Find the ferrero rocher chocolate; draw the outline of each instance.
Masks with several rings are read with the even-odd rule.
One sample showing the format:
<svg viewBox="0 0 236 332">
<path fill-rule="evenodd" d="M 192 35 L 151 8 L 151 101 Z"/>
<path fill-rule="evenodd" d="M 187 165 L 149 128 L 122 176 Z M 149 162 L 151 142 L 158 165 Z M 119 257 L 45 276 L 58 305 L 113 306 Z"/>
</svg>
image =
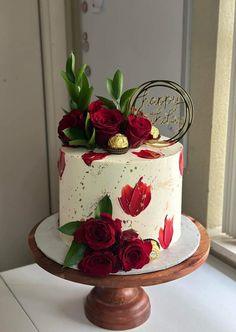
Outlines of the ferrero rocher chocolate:
<svg viewBox="0 0 236 332">
<path fill-rule="evenodd" d="M 151 240 L 152 248 L 151 255 L 150 253 L 150 258 L 151 260 L 156 259 L 159 255 L 160 251 L 160 247 L 157 241 L 153 240 Z"/>
<path fill-rule="evenodd" d="M 127 152 L 129 145 L 127 137 L 125 135 L 118 133 L 109 139 L 108 143 L 108 147 L 107 148 L 108 152 L 116 154 L 122 154 Z"/>
<path fill-rule="evenodd" d="M 157 127 L 153 126 L 152 125 L 151 134 L 153 137 L 153 139 L 155 139 L 159 138 L 160 135 L 159 130 Z"/>
</svg>

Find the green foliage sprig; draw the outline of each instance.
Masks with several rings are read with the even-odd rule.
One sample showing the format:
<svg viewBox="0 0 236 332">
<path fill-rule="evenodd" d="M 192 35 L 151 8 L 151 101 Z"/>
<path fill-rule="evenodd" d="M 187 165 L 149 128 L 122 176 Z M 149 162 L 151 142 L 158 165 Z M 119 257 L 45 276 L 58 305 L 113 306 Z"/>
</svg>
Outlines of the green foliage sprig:
<svg viewBox="0 0 236 332">
<path fill-rule="evenodd" d="M 64 80 L 65 81 L 70 98 L 70 104 L 72 109 L 78 109 L 82 112 L 86 111 L 90 102 L 93 91 L 93 87 L 89 85 L 87 77 L 85 73 L 85 70 L 87 66 L 86 64 L 82 65 L 76 72 L 75 61 L 75 56 L 72 51 L 67 60 L 66 65 L 66 71 L 61 71 L 61 75 Z"/>
<path fill-rule="evenodd" d="M 113 79 L 107 79 L 106 82 L 106 87 L 109 95 L 111 96 L 112 100 L 106 98 L 101 96 L 97 96 L 105 105 L 107 107 L 111 109 L 112 109 L 116 108 L 122 112 L 126 118 L 130 113 L 129 104 L 131 98 L 134 94 L 137 89 L 138 88 L 133 88 L 126 91 L 122 93 L 123 89 L 124 76 L 122 72 L 118 69 L 115 73 L 113 77 Z"/>
</svg>

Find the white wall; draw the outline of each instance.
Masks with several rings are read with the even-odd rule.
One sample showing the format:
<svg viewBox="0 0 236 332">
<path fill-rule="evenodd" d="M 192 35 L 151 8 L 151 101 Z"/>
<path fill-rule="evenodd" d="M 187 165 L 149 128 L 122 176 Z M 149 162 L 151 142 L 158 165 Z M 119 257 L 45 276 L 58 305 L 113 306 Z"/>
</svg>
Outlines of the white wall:
<svg viewBox="0 0 236 332">
<path fill-rule="evenodd" d="M 24 0 L 18 1 L 0 0 L 0 7 L 0 271 L 25 264 L 31 261 L 30 255 L 27 243 L 27 236 L 32 227 L 43 218 L 49 214 L 49 201 L 45 123 L 40 42 L 38 0 Z"/>
</svg>

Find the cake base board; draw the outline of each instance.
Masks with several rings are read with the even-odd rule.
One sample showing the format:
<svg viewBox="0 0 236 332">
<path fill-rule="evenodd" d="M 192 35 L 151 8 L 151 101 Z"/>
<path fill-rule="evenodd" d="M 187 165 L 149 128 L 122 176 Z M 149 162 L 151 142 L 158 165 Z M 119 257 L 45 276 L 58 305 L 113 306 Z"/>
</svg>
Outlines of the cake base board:
<svg viewBox="0 0 236 332">
<path fill-rule="evenodd" d="M 200 234 L 197 226 L 193 223 L 189 217 L 182 215 L 181 218 L 181 235 L 179 239 L 166 250 L 161 250 L 160 255 L 155 259 L 151 261 L 141 269 L 133 269 L 127 272 L 121 271 L 117 272 L 116 275 L 128 275 L 153 272 L 163 270 L 174 266 L 182 262 L 192 256 L 199 246 L 200 240 Z M 62 239 L 58 230 L 58 213 L 50 216 L 40 223 L 35 233 L 35 240 L 39 249 L 44 253 L 44 255 L 61 265 L 63 265 L 64 259 L 69 248 L 67 244 Z M 77 269 L 77 266 L 73 266 L 72 269 Z"/>
</svg>

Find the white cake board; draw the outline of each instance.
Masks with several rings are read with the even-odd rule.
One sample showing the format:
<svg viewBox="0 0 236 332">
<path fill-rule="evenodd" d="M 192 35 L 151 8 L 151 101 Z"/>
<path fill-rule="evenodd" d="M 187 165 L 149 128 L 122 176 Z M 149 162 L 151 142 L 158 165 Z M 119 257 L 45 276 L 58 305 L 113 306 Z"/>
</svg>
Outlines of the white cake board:
<svg viewBox="0 0 236 332">
<path fill-rule="evenodd" d="M 148 273 L 166 269 L 174 266 L 178 264 L 192 256 L 199 246 L 200 240 L 200 234 L 198 229 L 194 223 L 187 217 L 182 215 L 181 220 L 181 236 L 178 241 L 165 250 L 161 250 L 160 254 L 157 259 L 151 261 L 141 269 L 134 269 L 128 272 L 120 271 L 115 274 L 117 275 L 130 275 L 135 274 Z M 58 213 L 50 216 L 40 223 L 35 233 L 35 240 L 39 249 L 49 258 L 63 266 L 64 259 L 69 248 L 69 247 L 61 238 L 58 229 Z M 78 269 L 77 266 L 73 266 L 72 269 Z"/>
</svg>

